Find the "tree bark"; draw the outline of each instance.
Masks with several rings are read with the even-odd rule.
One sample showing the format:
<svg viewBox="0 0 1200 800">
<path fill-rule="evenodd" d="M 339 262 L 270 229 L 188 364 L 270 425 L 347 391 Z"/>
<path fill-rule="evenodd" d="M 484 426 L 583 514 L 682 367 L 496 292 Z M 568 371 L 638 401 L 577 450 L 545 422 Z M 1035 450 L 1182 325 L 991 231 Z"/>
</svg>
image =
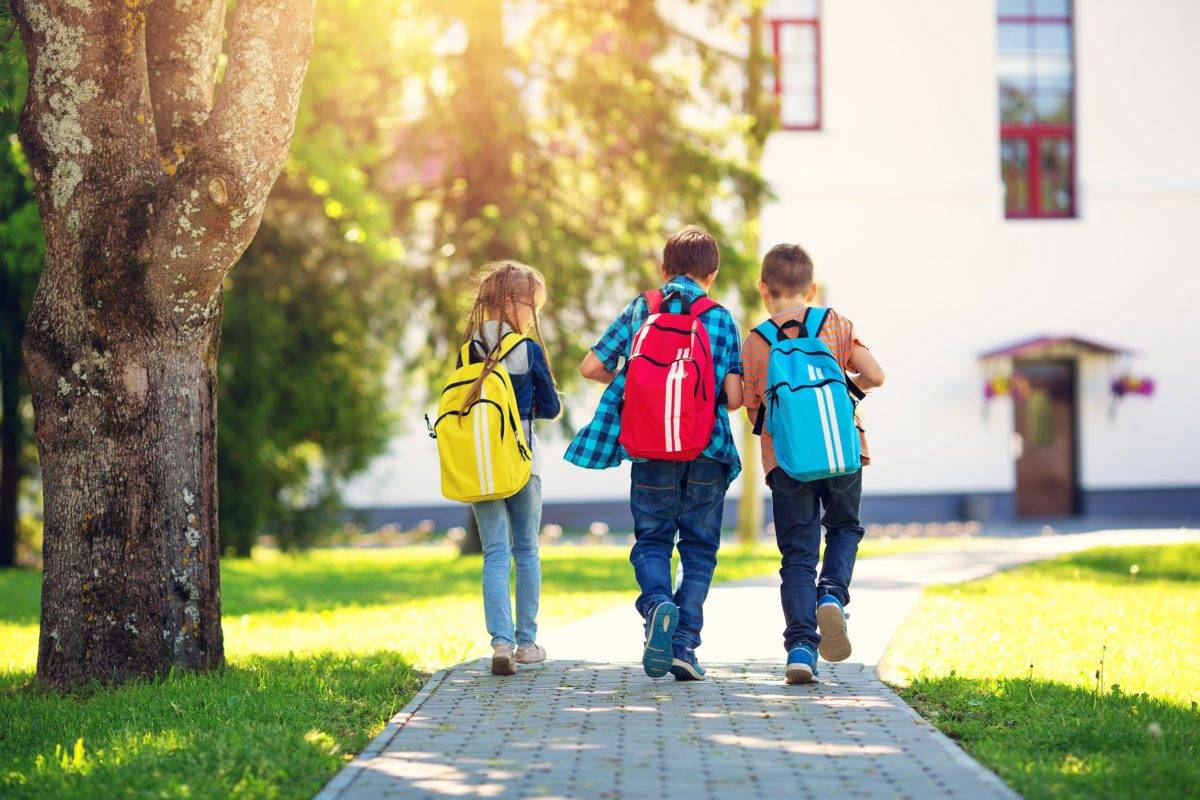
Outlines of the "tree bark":
<svg viewBox="0 0 1200 800">
<path fill-rule="evenodd" d="M 27 322 L 24 351 L 35 415 L 45 501 L 42 609 L 37 678 L 44 684 L 59 689 L 94 679 L 107 683 L 162 675 L 173 668 L 206 669 L 224 661 L 220 613 L 216 475 L 216 376 L 221 282 L 255 233 L 267 194 L 286 157 L 311 40 L 312 0 L 240 0 L 232 21 L 228 68 L 214 107 L 212 85 L 220 22 L 213 22 L 215 0 L 178 0 L 174 3 L 103 0 L 14 0 L 32 77 L 19 133 L 30 163 L 46 238 L 46 262 Z"/>
</svg>

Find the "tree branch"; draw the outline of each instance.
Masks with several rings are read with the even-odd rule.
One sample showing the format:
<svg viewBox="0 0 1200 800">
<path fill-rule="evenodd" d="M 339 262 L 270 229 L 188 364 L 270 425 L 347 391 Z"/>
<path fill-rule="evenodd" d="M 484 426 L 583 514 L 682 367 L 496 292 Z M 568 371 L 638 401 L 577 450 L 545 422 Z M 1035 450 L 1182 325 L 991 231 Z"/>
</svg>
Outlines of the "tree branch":
<svg viewBox="0 0 1200 800">
<path fill-rule="evenodd" d="M 30 78 L 29 91 L 18 132 L 34 177 L 35 191 L 49 240 L 79 244 L 81 232 L 98 228 L 99 218 L 110 215 L 113 193 L 128 191 L 130 182 L 144 177 L 148 154 L 153 153 L 153 133 L 145 71 L 144 8 L 140 0 L 11 0 L 28 57 Z M 54 236 L 58 226 L 64 226 L 68 235 Z"/>
<path fill-rule="evenodd" d="M 148 266 L 147 281 L 151 300 L 178 325 L 201 324 L 215 311 L 216 290 L 255 234 L 270 190 L 284 164 L 293 133 L 300 92 L 312 43 L 313 0 L 240 0 L 232 18 L 228 68 L 211 115 L 201 129 L 197 143 L 155 204 L 139 258 Z"/>
<path fill-rule="evenodd" d="M 195 144 L 201 129 L 212 110 L 217 66 L 221 50 L 226 0 L 160 0 L 149 7 L 146 30 L 147 68 L 158 145 L 166 171 L 171 174 Z"/>
</svg>

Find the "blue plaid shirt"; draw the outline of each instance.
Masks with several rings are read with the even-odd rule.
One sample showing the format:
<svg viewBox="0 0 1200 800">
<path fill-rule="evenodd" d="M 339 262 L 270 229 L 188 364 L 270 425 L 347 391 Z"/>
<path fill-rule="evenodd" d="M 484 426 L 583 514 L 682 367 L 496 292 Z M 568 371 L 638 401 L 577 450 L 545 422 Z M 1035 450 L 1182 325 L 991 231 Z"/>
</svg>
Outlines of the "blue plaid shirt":
<svg viewBox="0 0 1200 800">
<path fill-rule="evenodd" d="M 623 369 L 604 391 L 592 421 L 578 432 L 566 450 L 565 459 L 578 466 L 590 469 L 604 469 L 618 466 L 622 460 L 634 460 L 619 443 L 621 405 L 624 391 L 625 375 Z M 726 374 L 742 374 L 738 329 L 728 310 L 720 306 L 704 314 L 702 319 L 710 339 L 715 373 L 715 396 L 720 394 Z M 615 372 L 629 355 L 632 338 L 649 314 L 644 297 L 640 295 L 629 303 L 591 349 L 608 370 Z M 729 481 L 733 480 L 741 469 L 726 407 L 718 404 L 712 439 L 701 455 L 730 465 Z M 689 276 L 675 276 L 662 287 L 663 292 L 680 291 L 693 300 L 705 294 L 698 284 Z"/>
</svg>

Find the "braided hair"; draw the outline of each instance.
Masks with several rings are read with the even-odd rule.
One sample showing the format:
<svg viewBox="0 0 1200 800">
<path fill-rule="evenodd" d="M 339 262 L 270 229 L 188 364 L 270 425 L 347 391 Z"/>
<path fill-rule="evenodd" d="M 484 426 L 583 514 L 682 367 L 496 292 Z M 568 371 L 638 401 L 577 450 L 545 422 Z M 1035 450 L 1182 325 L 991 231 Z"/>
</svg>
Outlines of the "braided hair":
<svg viewBox="0 0 1200 800">
<path fill-rule="evenodd" d="M 544 345 L 538 313 L 539 296 L 544 299 L 546 294 L 546 283 L 542 274 L 534 268 L 515 261 L 505 260 L 485 264 L 477 279 L 479 283 L 476 299 L 468 317 L 467 324 L 460 342 L 460 348 L 473 340 L 489 316 L 498 317 L 501 331 L 506 328 L 521 333 L 516 311 L 519 304 L 527 305 L 532 312 L 532 325 L 537 341 Z M 468 391 L 461 410 L 465 410 L 479 398 L 484 380 L 494 371 L 500 360 L 501 335 L 485 356 L 483 369 Z"/>
</svg>

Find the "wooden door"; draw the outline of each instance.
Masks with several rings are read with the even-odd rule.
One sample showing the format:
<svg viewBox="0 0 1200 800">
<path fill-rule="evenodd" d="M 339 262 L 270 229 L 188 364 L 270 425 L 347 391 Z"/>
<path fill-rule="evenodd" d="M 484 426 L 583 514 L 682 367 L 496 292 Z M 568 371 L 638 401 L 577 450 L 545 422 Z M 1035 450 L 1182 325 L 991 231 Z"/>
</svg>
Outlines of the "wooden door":
<svg viewBox="0 0 1200 800">
<path fill-rule="evenodd" d="M 1017 441 L 1016 478 L 1016 511 L 1019 516 L 1057 516 L 1074 514 L 1078 512 L 1075 363 L 1063 360 L 1018 361 L 1014 365 L 1014 421 Z"/>
</svg>

